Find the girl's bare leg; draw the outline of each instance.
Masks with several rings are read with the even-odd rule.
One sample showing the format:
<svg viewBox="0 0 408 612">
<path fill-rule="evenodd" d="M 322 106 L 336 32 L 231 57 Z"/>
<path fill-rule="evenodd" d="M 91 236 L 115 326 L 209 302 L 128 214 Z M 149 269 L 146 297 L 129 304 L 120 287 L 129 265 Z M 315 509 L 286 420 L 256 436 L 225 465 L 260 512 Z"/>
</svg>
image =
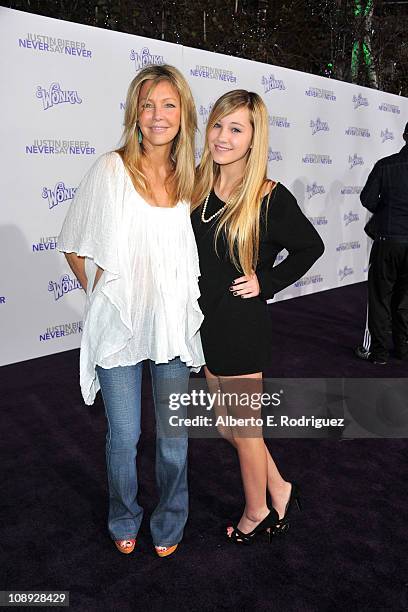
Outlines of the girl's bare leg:
<svg viewBox="0 0 408 612">
<path fill-rule="evenodd" d="M 255 438 L 234 436 L 234 430 L 228 426 L 222 426 L 217 429 L 223 438 L 229 441 L 237 450 L 239 458 L 246 502 L 245 512 L 237 528 L 244 532 L 251 531 L 268 513 L 265 493 L 267 488 L 271 496 L 273 507 L 277 510 L 280 519 L 284 515 L 285 507 L 290 495 L 291 485 L 283 479 L 261 435 Z M 213 374 L 205 366 L 205 373 L 209 391 L 215 394 L 220 390 L 225 393 L 233 392 L 235 379 L 249 378 L 254 380 L 258 380 L 262 391 L 262 374 L 260 373 L 237 377 L 219 377 Z M 225 417 L 228 413 L 227 406 L 215 403 L 214 410 L 216 415 Z M 266 462 L 266 481 L 265 478 L 265 460 Z"/>
</svg>

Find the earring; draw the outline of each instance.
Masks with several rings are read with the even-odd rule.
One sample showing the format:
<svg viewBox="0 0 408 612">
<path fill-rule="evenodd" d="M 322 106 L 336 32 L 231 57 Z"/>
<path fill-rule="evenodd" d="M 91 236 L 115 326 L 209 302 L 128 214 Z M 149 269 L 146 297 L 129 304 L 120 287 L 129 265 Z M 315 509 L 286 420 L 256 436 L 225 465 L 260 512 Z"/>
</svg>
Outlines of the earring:
<svg viewBox="0 0 408 612">
<path fill-rule="evenodd" d="M 141 144 L 143 139 L 143 135 L 141 130 L 139 126 L 138 129 L 138 143 Z"/>
</svg>

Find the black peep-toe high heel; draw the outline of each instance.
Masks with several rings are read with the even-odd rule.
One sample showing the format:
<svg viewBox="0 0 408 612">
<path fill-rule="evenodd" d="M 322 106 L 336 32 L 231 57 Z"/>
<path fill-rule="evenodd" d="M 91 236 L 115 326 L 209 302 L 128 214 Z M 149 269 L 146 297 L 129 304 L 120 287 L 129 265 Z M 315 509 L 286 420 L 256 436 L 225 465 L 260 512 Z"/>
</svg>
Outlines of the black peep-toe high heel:
<svg viewBox="0 0 408 612">
<path fill-rule="evenodd" d="M 267 516 L 249 533 L 244 533 L 234 526 L 230 536 L 227 535 L 228 540 L 237 544 L 249 545 L 253 543 L 256 537 L 254 536 L 267 532 L 268 534 L 270 544 L 271 539 L 277 524 L 279 522 L 279 518 L 278 514 L 274 508 L 272 508 Z"/>
<path fill-rule="evenodd" d="M 291 491 L 290 496 L 285 508 L 285 512 L 283 517 L 278 520 L 271 535 L 276 536 L 282 535 L 286 533 L 289 529 L 290 523 L 290 517 L 293 512 L 295 504 L 299 512 L 302 509 L 300 497 L 300 493 L 299 486 L 295 483 L 291 483 Z"/>
</svg>

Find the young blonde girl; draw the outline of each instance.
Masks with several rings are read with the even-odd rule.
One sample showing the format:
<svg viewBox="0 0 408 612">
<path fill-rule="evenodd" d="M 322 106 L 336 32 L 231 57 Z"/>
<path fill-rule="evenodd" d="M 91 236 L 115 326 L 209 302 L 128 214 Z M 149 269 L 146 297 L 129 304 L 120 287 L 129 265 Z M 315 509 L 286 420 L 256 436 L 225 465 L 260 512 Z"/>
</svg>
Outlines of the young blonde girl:
<svg viewBox="0 0 408 612">
<path fill-rule="evenodd" d="M 281 184 L 267 178 L 268 118 L 266 107 L 258 94 L 244 90 L 235 90 L 225 94 L 214 103 L 207 125 L 203 155 L 197 171 L 192 208 L 192 221 L 198 247 L 201 273 L 199 302 L 204 314 L 201 336 L 206 364 L 205 373 L 210 390 L 228 394 L 234 391 L 255 393 L 262 391 L 262 371 L 274 366 L 270 343 L 271 323 L 265 300 L 299 279 L 323 253 L 324 247 L 318 234 L 299 208 L 293 195 Z M 254 536 L 267 530 L 270 534 L 285 532 L 295 500 L 299 505 L 299 491 L 296 485 L 283 479 L 263 440 L 261 428 L 254 432 L 247 429 L 222 427 L 220 432 L 237 448 L 245 497 L 245 509 L 238 523 L 228 528 L 227 534 L 231 541 L 242 544 L 253 543 Z M 283 249 L 287 249 L 288 257 L 274 268 L 275 257 Z M 229 413 L 241 414 L 239 407 L 230 404 Z M 272 508 L 268 508 L 266 496 L 267 488 L 271 496 Z"/>
</svg>

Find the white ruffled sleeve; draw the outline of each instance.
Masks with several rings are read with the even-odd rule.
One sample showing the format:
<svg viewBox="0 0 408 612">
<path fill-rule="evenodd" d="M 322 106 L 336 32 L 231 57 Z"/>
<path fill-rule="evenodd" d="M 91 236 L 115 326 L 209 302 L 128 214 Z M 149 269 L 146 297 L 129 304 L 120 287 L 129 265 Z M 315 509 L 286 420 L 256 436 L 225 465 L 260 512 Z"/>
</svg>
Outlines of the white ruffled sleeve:
<svg viewBox="0 0 408 612">
<path fill-rule="evenodd" d="M 121 157 L 117 153 L 111 152 L 103 155 L 96 161 L 82 180 L 67 214 L 57 244 L 58 251 L 73 253 L 85 258 L 85 271 L 88 281 L 87 297 L 85 305 L 83 330 L 80 355 L 80 384 L 85 403 L 91 405 L 100 387 L 95 368 L 106 356 L 122 349 L 127 343 L 132 334 L 129 282 L 129 272 L 127 264 L 126 253 L 121 236 L 123 232 L 123 217 L 126 173 Z M 94 290 L 92 286 L 98 265 L 104 271 Z"/>
<path fill-rule="evenodd" d="M 57 247 L 59 251 L 75 254 L 92 259 L 99 267 L 115 276 L 119 274 L 118 243 L 118 221 L 123 203 L 124 185 L 124 166 L 118 154 L 111 151 L 98 158 L 82 180 L 71 204 L 58 239 Z"/>
</svg>

